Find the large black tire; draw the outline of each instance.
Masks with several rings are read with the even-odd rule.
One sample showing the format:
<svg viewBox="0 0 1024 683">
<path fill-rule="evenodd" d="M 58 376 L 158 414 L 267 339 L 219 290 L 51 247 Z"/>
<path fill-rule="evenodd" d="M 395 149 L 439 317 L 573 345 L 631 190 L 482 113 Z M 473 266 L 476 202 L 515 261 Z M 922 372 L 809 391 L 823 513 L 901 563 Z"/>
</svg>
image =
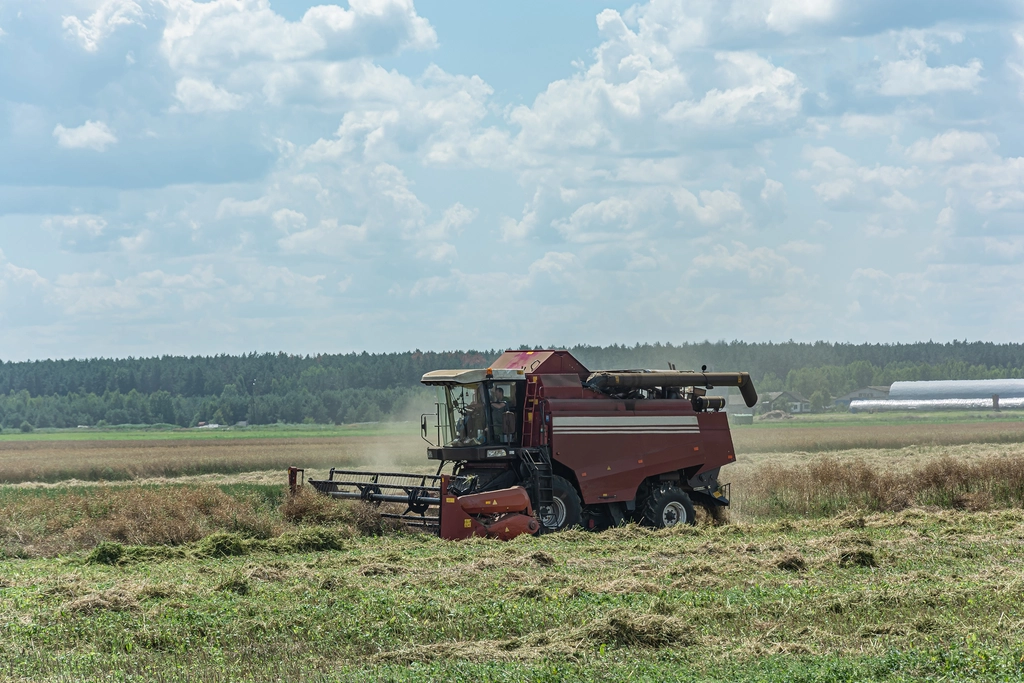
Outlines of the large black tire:
<svg viewBox="0 0 1024 683">
<path fill-rule="evenodd" d="M 663 483 L 660 487 L 653 489 L 646 498 L 643 508 L 643 522 L 647 525 L 657 528 L 665 528 L 681 524 L 696 525 L 696 517 L 693 504 L 688 494 L 678 487 L 670 483 Z"/>
<path fill-rule="evenodd" d="M 552 478 L 553 505 L 551 510 L 543 509 L 537 509 L 543 532 L 559 531 L 581 525 L 582 504 L 578 494 L 572 484 L 562 477 L 555 475 Z"/>
</svg>

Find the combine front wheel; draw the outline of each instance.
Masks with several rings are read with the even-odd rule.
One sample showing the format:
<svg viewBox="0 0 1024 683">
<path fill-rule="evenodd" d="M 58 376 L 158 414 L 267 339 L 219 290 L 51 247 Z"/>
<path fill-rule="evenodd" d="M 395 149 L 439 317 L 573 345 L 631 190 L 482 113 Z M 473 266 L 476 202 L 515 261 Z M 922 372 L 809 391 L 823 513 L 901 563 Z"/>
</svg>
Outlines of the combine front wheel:
<svg viewBox="0 0 1024 683">
<path fill-rule="evenodd" d="M 581 521 L 581 502 L 579 496 L 571 483 L 562 477 L 555 475 L 552 479 L 552 485 L 553 503 L 551 507 L 543 507 L 538 510 L 541 523 L 546 531 L 558 531 L 580 525 Z"/>
<path fill-rule="evenodd" d="M 665 528 L 674 526 L 678 524 L 696 524 L 696 519 L 693 504 L 687 493 L 676 486 L 666 483 L 655 489 L 649 494 L 643 509 L 644 520 L 647 524 L 656 528 Z"/>
</svg>

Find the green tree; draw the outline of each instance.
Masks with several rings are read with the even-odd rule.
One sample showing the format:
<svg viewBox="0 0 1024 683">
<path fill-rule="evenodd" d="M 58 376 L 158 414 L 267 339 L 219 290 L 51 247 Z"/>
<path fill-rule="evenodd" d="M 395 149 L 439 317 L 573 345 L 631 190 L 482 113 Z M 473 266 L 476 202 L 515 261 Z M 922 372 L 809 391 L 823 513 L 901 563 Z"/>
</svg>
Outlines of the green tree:
<svg viewBox="0 0 1024 683">
<path fill-rule="evenodd" d="M 872 384 L 876 373 L 876 370 L 870 362 L 863 360 L 857 360 L 847 366 L 854 385 L 848 390 L 852 391 L 863 388 Z"/>
<path fill-rule="evenodd" d="M 156 421 L 166 423 L 176 423 L 176 416 L 173 399 L 170 393 L 166 391 L 161 390 L 155 392 L 149 396 L 149 413 Z"/>
<path fill-rule="evenodd" d="M 814 392 L 809 398 L 811 410 L 813 412 L 823 412 L 830 404 L 831 398 L 826 392 L 818 390 Z"/>
</svg>

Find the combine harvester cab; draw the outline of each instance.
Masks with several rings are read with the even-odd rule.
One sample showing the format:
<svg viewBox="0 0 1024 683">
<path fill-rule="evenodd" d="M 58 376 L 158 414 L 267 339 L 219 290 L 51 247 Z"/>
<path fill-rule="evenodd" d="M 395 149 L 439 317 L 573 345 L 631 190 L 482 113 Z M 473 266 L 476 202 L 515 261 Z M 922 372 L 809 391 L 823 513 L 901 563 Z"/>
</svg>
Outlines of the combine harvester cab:
<svg viewBox="0 0 1024 683">
<path fill-rule="evenodd" d="M 694 504 L 712 510 L 729 505 L 728 487 L 719 486 L 719 468 L 736 460 L 723 398 L 705 395 L 711 387 L 738 387 L 748 408 L 755 406 L 758 397 L 748 374 L 634 370 L 590 372 L 566 351 L 507 351 L 487 369 L 436 371 L 425 374 L 421 382 L 438 389 L 437 413 L 421 417 L 421 434 L 428 441 L 427 458 L 439 462 L 436 476 L 332 469 L 328 479 L 308 481 L 318 491 L 332 497 L 406 505 L 405 511 L 384 514 L 452 539 L 484 536 L 508 539 L 523 533 L 541 533 L 579 526 L 596 531 L 631 520 L 658 528 L 695 523 Z M 302 470 L 291 468 L 290 485 L 296 490 Z M 451 462 L 452 475 L 440 473 Z"/>
</svg>

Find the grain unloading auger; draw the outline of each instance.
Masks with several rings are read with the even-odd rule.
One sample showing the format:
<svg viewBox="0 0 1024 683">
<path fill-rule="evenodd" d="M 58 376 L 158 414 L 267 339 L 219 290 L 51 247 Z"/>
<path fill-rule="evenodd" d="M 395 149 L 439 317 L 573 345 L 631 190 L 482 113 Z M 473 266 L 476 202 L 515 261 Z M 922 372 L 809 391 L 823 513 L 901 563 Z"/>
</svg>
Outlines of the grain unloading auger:
<svg viewBox="0 0 1024 683">
<path fill-rule="evenodd" d="M 507 351 L 487 369 L 432 371 L 421 380 L 439 391 L 436 413 L 421 417 L 421 433 L 428 442 L 427 459 L 440 462 L 434 475 L 332 469 L 327 479 L 307 481 L 322 495 L 398 506 L 383 515 L 452 539 L 485 536 L 508 539 L 520 534 L 555 531 L 579 525 L 594 531 L 631 520 L 659 528 L 695 521 L 694 504 L 713 510 L 729 505 L 728 486 L 718 484 L 720 467 L 736 460 L 723 398 L 705 395 L 713 387 L 738 387 L 747 407 L 754 407 L 758 398 L 748 373 L 623 370 L 591 373 L 567 351 Z M 302 483 L 303 469 L 289 468 L 289 482 L 293 494 Z M 427 439 L 429 418 L 435 419 L 436 441 Z M 452 474 L 441 474 L 450 462 Z"/>
</svg>

